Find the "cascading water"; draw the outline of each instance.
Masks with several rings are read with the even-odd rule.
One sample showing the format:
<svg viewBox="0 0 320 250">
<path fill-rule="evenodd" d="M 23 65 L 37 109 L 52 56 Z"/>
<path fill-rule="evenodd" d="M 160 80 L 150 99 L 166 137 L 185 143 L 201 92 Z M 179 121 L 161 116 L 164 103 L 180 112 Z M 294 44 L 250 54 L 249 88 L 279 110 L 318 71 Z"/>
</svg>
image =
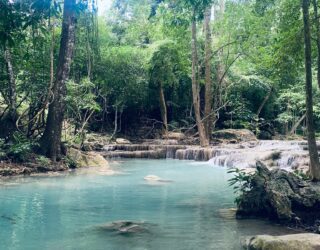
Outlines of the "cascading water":
<svg viewBox="0 0 320 250">
<path fill-rule="evenodd" d="M 108 158 L 115 158 L 119 157 L 126 158 L 140 158 L 159 159 L 166 158 L 184 160 L 209 161 L 210 164 L 218 166 L 244 168 L 254 168 L 257 161 L 258 160 L 265 162 L 270 167 L 276 167 L 290 169 L 295 169 L 307 166 L 308 164 L 308 155 L 306 149 L 306 142 L 302 141 L 286 141 L 275 140 L 271 141 L 254 141 L 237 144 L 225 144 L 208 148 L 202 148 L 197 146 L 175 145 L 171 144 L 166 146 L 164 143 L 150 144 L 152 143 L 143 144 L 113 145 L 105 146 L 103 155 Z"/>
<path fill-rule="evenodd" d="M 231 167 L 246 168 L 254 167 L 257 160 L 264 161 L 269 167 L 276 167 L 292 169 L 304 166 L 308 164 L 307 153 L 303 148 L 306 142 L 300 141 L 259 141 L 255 143 L 244 143 L 237 146 L 225 146 L 228 148 L 219 150 L 219 154 L 212 158 L 209 162 L 213 164 L 227 167 Z"/>
</svg>

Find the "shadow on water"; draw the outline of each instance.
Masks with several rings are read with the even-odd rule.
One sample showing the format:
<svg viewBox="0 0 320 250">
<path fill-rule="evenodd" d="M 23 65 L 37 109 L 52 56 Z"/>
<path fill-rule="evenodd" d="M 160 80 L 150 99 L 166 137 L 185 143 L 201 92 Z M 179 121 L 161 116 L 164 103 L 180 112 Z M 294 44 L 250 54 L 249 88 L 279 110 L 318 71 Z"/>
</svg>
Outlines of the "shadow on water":
<svg viewBox="0 0 320 250">
<path fill-rule="evenodd" d="M 20 217 L 16 215 L 8 216 L 10 215 L 1 215 L 0 218 L 1 219 L 4 221 L 8 222 L 12 224 L 17 224 L 20 219 L 21 221 L 21 217 Z"/>
</svg>

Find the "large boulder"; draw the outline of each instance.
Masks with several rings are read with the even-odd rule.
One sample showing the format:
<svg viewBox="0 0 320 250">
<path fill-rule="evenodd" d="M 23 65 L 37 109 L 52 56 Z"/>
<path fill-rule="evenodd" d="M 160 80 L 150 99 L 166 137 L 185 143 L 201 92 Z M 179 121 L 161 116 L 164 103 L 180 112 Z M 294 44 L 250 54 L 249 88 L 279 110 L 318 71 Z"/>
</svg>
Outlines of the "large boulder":
<svg viewBox="0 0 320 250">
<path fill-rule="evenodd" d="M 249 239 L 247 239 L 244 245 L 244 249 L 253 250 L 320 250 L 320 234 L 304 233 L 302 234 L 296 234 L 279 236 L 261 235 L 255 236 Z"/>
<path fill-rule="evenodd" d="M 293 173 L 281 169 L 269 170 L 262 162 L 258 161 L 256 165 L 257 171 L 251 178 L 250 183 L 250 189 L 243 193 L 238 204 L 237 216 L 238 218 L 254 216 L 266 217 L 275 220 L 288 224 L 292 224 L 303 227 L 307 226 L 314 231 L 317 232 L 319 229 L 320 209 L 320 185 L 304 181 Z"/>
<path fill-rule="evenodd" d="M 164 138 L 174 140 L 183 140 L 187 137 L 182 133 L 178 132 L 168 132 L 164 137 Z"/>
<path fill-rule="evenodd" d="M 70 148 L 68 151 L 68 157 L 74 162 L 75 162 L 77 167 L 104 167 L 108 166 L 108 161 L 101 155 L 97 153 L 93 152 L 84 152 L 74 148 Z"/>
<path fill-rule="evenodd" d="M 212 133 L 212 139 L 229 141 L 234 142 L 239 142 L 256 141 L 257 139 L 254 133 L 249 130 L 245 129 L 226 129 L 222 130 L 216 131 Z"/>
</svg>

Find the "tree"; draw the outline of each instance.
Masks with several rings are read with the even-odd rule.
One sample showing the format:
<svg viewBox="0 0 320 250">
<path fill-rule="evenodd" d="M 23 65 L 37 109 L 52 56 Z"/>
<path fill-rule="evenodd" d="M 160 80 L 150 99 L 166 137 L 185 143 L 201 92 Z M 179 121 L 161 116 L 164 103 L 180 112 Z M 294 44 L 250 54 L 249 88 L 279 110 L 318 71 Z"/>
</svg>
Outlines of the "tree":
<svg viewBox="0 0 320 250">
<path fill-rule="evenodd" d="M 310 163 L 309 167 L 311 176 L 314 181 L 320 181 L 320 168 L 319 157 L 316 144 L 314 124 L 313 113 L 313 109 L 312 76 L 312 53 L 310 25 L 309 8 L 310 4 L 310 0 L 302 0 L 303 19 L 304 27 L 305 54 L 305 65 L 306 83 L 305 87 L 306 93 L 306 107 L 307 127 L 308 147 L 309 149 Z"/>
<path fill-rule="evenodd" d="M 197 33 L 196 14 L 195 7 L 193 8 L 192 21 L 191 27 L 192 37 L 191 45 L 192 47 L 192 87 L 193 101 L 194 111 L 196 119 L 196 122 L 198 130 L 200 142 L 201 147 L 205 147 L 209 146 L 209 140 L 208 140 L 203 121 L 201 117 L 200 102 L 200 96 L 199 69 L 198 62 L 197 41 Z"/>
<path fill-rule="evenodd" d="M 312 0 L 313 7 L 314 11 L 314 20 L 316 31 L 316 35 L 317 53 L 317 80 L 318 86 L 320 89 L 320 23 L 318 11 L 318 5 L 317 0 Z"/>
<path fill-rule="evenodd" d="M 205 94 L 204 123 L 206 135 L 206 136 L 210 144 L 211 133 L 212 131 L 212 107 L 213 95 L 212 91 L 211 70 L 212 48 L 212 44 L 211 29 L 210 25 L 211 17 L 211 11 L 212 7 L 211 4 L 206 7 L 205 14 L 204 22 L 205 38 Z"/>
<path fill-rule="evenodd" d="M 65 107 L 66 85 L 69 75 L 75 41 L 76 19 L 76 0 L 65 0 L 64 5 L 62 27 L 59 56 L 55 82 L 52 89 L 53 99 L 49 107 L 48 117 L 44 133 L 40 141 L 42 153 L 48 156 L 54 161 L 59 160 L 61 155 L 61 140 L 63 120 L 64 118 Z"/>
<path fill-rule="evenodd" d="M 168 130 L 168 126 L 167 107 L 164 90 L 165 87 L 177 85 L 178 82 L 180 62 L 179 61 L 179 54 L 177 49 L 175 45 L 172 41 L 167 41 L 165 40 L 156 45 L 156 48 L 152 55 L 150 62 L 150 80 L 153 86 L 158 89 L 161 118 L 163 123 L 164 134 L 167 134 Z"/>
</svg>

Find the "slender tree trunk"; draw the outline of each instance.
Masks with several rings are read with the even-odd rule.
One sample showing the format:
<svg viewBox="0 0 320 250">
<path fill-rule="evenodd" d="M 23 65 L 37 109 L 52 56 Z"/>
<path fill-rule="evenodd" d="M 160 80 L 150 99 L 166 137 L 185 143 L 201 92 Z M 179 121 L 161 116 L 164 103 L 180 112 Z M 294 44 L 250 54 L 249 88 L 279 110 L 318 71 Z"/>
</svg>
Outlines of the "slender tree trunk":
<svg viewBox="0 0 320 250">
<path fill-rule="evenodd" d="M 302 115 L 299 120 L 295 123 L 291 129 L 290 134 L 290 135 L 294 134 L 299 126 L 303 121 L 306 117 L 306 113 Z"/>
<path fill-rule="evenodd" d="M 114 130 L 113 134 L 112 134 L 110 139 L 112 140 L 117 133 L 118 129 L 118 107 L 116 104 L 115 108 L 115 112 L 114 125 Z"/>
<path fill-rule="evenodd" d="M 207 139 L 203 122 L 201 118 L 200 107 L 200 89 L 198 77 L 198 60 L 197 51 L 196 24 L 195 11 L 193 11 L 192 26 L 192 87 L 193 103 L 196 120 L 199 135 L 200 143 L 201 147 L 205 147 L 209 145 L 209 141 Z"/>
<path fill-rule="evenodd" d="M 17 114 L 17 100 L 16 85 L 15 76 L 13 71 L 13 67 L 11 53 L 9 48 L 7 46 L 5 49 L 4 55 L 7 69 L 9 84 L 8 89 L 9 99 L 8 97 L 9 103 L 9 114 L 12 119 L 15 119 Z"/>
<path fill-rule="evenodd" d="M 69 77 L 70 69 L 74 47 L 75 39 L 76 13 L 76 0 L 64 0 L 64 8 L 62 28 L 59 56 L 56 78 L 53 87 L 53 100 L 49 106 L 49 111 L 46 125 L 44 133 L 41 139 L 41 149 L 43 153 L 55 161 L 60 159 L 61 151 L 61 140 L 62 130 L 65 108 L 66 84 Z"/>
<path fill-rule="evenodd" d="M 257 114 L 258 119 L 259 117 L 261 112 L 267 102 L 271 96 L 273 91 L 273 88 L 271 87 L 268 93 L 265 97 L 263 101 L 259 107 L 256 116 Z"/>
<path fill-rule="evenodd" d="M 159 96 L 160 108 L 162 123 L 163 121 L 164 134 L 167 135 L 168 130 L 167 113 L 167 109 L 165 99 L 163 88 L 161 83 L 159 83 Z"/>
<path fill-rule="evenodd" d="M 211 69 L 212 44 L 211 30 L 210 26 L 211 16 L 211 8 L 212 8 L 211 4 L 206 8 L 205 13 L 204 25 L 205 33 L 205 105 L 204 116 L 205 118 L 204 123 L 207 140 L 210 142 L 212 129 L 212 103 L 213 99 L 212 94 Z"/>
<path fill-rule="evenodd" d="M 216 77 L 216 82 L 214 94 L 214 110 L 218 110 L 223 104 L 223 96 L 222 98 L 223 92 L 223 86 L 225 82 L 225 78 L 226 72 L 225 68 L 222 62 L 223 53 L 224 53 L 223 49 L 220 49 L 217 54 Z M 225 0 L 218 0 L 214 5 L 214 21 L 218 21 L 220 19 L 224 12 L 225 6 Z M 213 36 L 218 37 L 220 33 L 215 32 Z M 216 113 L 214 123 L 218 120 L 218 116 Z"/>
<path fill-rule="evenodd" d="M 306 94 L 306 106 L 307 128 L 308 146 L 309 150 L 310 160 L 310 166 L 309 166 L 312 179 L 315 181 L 320 181 L 320 168 L 319 159 L 316 142 L 314 125 L 313 116 L 313 107 L 312 84 L 312 59 L 310 25 L 309 8 L 310 4 L 310 0 L 302 0 L 303 19 L 304 25 L 305 54 L 305 60 L 306 82 L 306 88 L 305 86 Z"/>
<path fill-rule="evenodd" d="M 50 92 L 52 88 L 54 80 L 54 53 L 55 37 L 55 33 L 54 26 L 52 23 L 51 28 L 51 37 L 50 54 L 50 78 L 49 89 L 46 102 L 47 100 L 47 103 L 50 97 Z"/>
<path fill-rule="evenodd" d="M 317 81 L 319 89 L 320 87 L 320 22 L 318 12 L 317 0 L 311 0 L 313 1 L 314 15 L 314 19 L 316 30 L 316 35 L 317 53 Z"/>
</svg>

